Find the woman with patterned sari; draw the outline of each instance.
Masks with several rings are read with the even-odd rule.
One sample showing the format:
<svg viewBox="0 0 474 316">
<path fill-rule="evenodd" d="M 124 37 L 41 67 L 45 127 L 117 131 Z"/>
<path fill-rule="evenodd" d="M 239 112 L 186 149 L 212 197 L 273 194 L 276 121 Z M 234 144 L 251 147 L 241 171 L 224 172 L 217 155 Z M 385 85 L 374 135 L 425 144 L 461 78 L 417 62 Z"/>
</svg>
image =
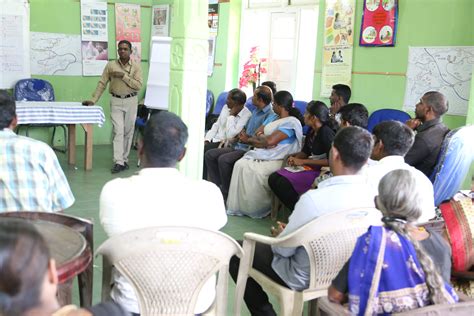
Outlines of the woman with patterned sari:
<svg viewBox="0 0 474 316">
<path fill-rule="evenodd" d="M 394 170 L 383 177 L 379 185 L 379 194 L 375 200 L 377 208 L 382 210 L 384 226 L 371 226 L 365 234 L 359 237 L 351 257 L 333 282 L 328 291 L 329 300 L 341 304 L 346 302 L 348 293 L 349 311 L 355 315 L 385 315 L 404 312 L 429 305 L 438 304 L 454 303 L 458 301 L 458 297 L 449 284 L 451 265 L 451 253 L 449 247 L 439 234 L 418 228 L 414 224 L 421 214 L 421 210 L 417 202 L 420 193 L 413 176 L 408 170 Z"/>
<path fill-rule="evenodd" d="M 246 215 L 255 218 L 261 218 L 267 216 L 271 209 L 271 198 L 268 180 L 269 175 L 280 168 L 285 157 L 290 154 L 301 151 L 302 141 L 302 116 L 298 109 L 293 107 L 293 96 L 287 91 L 279 91 L 274 95 L 273 110 L 280 118 L 264 126 L 263 132 L 257 132 L 255 137 L 240 136 L 240 142 L 246 143 L 255 148 L 245 154 L 235 165 L 233 170 L 227 203 L 228 215 Z"/>
</svg>

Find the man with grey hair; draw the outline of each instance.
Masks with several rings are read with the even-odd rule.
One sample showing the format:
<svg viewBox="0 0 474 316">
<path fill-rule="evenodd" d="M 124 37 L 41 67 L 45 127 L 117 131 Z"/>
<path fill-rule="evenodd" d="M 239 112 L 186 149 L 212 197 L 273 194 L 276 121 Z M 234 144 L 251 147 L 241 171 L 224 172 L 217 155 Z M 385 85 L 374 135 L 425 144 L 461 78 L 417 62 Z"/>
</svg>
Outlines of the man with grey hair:
<svg viewBox="0 0 474 316">
<path fill-rule="evenodd" d="M 448 102 L 446 98 L 442 93 L 435 91 L 431 91 L 424 94 L 416 105 L 415 112 L 416 117 L 405 122 L 409 127 L 417 132 L 414 143 L 410 150 L 405 157 L 405 162 L 421 171 L 428 177 L 430 177 L 436 164 L 438 155 L 445 136 L 449 130 L 442 122 L 441 116 L 447 112 L 448 108 Z"/>
<path fill-rule="evenodd" d="M 188 137 L 188 131 L 186 126 L 178 116 L 167 111 L 152 115 L 145 126 L 143 140 L 139 142 L 139 155 L 143 168 L 138 174 L 128 178 L 117 178 L 105 184 L 100 197 L 100 221 L 107 235 L 112 236 L 136 229 L 155 226 L 185 226 L 202 228 L 212 230 L 219 230 L 227 223 L 227 217 L 222 196 L 218 187 L 209 181 L 189 179 L 176 169 L 177 163 L 183 159 L 186 151 L 185 145 Z M 138 302 L 132 287 L 123 276 L 115 271 L 111 295 L 112 299 L 128 311 L 132 313 L 139 313 Z M 215 293 L 215 279 L 211 278 L 202 288 L 196 303 L 195 314 L 204 313 L 214 301 Z"/>
</svg>

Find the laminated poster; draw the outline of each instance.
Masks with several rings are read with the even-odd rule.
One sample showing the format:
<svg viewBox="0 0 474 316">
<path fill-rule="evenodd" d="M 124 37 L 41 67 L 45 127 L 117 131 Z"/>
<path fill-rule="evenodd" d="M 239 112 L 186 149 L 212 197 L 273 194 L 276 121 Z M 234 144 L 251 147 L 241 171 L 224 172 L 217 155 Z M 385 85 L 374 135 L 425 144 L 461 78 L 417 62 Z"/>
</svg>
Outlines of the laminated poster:
<svg viewBox="0 0 474 316">
<path fill-rule="evenodd" d="M 365 0 L 362 19 L 359 46 L 394 46 L 395 44 L 396 31 L 398 14 L 398 0 Z"/>
</svg>

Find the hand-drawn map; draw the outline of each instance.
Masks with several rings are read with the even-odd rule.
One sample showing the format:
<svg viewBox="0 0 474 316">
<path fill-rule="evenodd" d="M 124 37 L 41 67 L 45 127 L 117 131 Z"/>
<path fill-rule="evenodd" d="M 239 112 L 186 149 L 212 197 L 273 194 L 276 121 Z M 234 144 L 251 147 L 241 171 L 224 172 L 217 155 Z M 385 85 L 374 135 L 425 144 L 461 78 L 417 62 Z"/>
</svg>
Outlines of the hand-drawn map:
<svg viewBox="0 0 474 316">
<path fill-rule="evenodd" d="M 54 75 L 77 76 L 82 76 L 82 71 L 81 44 L 81 39 L 80 35 L 76 35 L 52 33 L 31 32 L 30 54 L 31 70 L 31 74 L 44 75 Z"/>
<path fill-rule="evenodd" d="M 409 55 L 404 106 L 405 109 L 413 111 L 418 100 L 422 97 L 425 92 L 432 91 L 438 91 L 444 94 L 447 98 L 449 102 L 449 107 L 448 114 L 457 115 L 466 115 L 467 113 L 470 90 L 470 85 L 474 60 L 474 47 L 468 46 L 461 46 L 457 47 L 409 47 Z"/>
</svg>

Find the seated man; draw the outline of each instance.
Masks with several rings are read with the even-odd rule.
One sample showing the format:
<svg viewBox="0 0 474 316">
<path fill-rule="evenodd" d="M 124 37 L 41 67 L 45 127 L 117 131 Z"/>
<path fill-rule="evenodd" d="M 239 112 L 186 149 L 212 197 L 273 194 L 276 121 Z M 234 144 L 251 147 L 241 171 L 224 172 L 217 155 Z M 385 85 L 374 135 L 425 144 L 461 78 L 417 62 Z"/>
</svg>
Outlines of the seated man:
<svg viewBox="0 0 474 316">
<path fill-rule="evenodd" d="M 367 178 L 367 182 L 371 185 L 376 196 L 379 183 L 383 176 L 393 170 L 402 169 L 410 171 L 416 181 L 417 185 L 420 189 L 419 199 L 417 203 L 422 211 L 418 220 L 421 222 L 425 222 L 435 217 L 434 195 L 433 186 L 430 180 L 420 171 L 404 162 L 404 156 L 412 146 L 414 139 L 414 134 L 409 127 L 397 121 L 386 121 L 380 123 L 374 127 L 373 131 L 374 141 L 374 148 L 372 152 L 371 159 L 377 161 L 364 169 L 364 174 Z"/>
<path fill-rule="evenodd" d="M 205 163 L 208 171 L 209 181 L 211 181 L 220 187 L 225 200 L 227 199 L 234 165 L 236 161 L 240 159 L 249 149 L 248 144 L 236 143 L 228 147 L 211 149 L 205 153 Z M 252 115 L 241 134 L 249 136 L 255 136 L 256 131 L 264 122 L 269 123 L 275 120 L 277 117 L 272 108 L 271 102 L 273 98 L 271 89 L 267 86 L 259 86 L 254 92 L 252 102 L 257 108 L 252 111 Z"/>
<path fill-rule="evenodd" d="M 246 98 L 246 94 L 241 90 L 236 88 L 229 91 L 226 104 L 222 109 L 217 121 L 212 126 L 205 136 L 205 140 L 204 153 L 211 149 L 216 148 L 223 142 L 229 141 L 239 134 L 245 126 L 252 114 L 245 106 Z M 203 173 L 203 178 L 207 180 L 207 170 L 206 165 L 204 162 Z"/>
<path fill-rule="evenodd" d="M 330 116 L 333 117 L 338 113 L 341 108 L 348 104 L 349 101 L 351 96 L 351 90 L 349 86 L 342 84 L 337 84 L 333 86 L 332 87 L 332 91 L 329 99 L 330 101 Z"/>
<path fill-rule="evenodd" d="M 279 227 L 273 230 L 273 234 L 281 236 L 287 235 L 320 216 L 332 212 L 355 208 L 374 208 L 374 195 L 363 176 L 357 175 L 360 170 L 366 163 L 372 150 L 373 142 L 372 137 L 368 131 L 358 127 L 347 127 L 339 131 L 334 140 L 329 157 L 329 163 L 334 177 L 322 182 L 317 190 L 311 190 L 302 195 L 296 205 L 287 225 L 279 223 Z M 310 272 L 309 268 L 310 264 L 308 255 L 303 247 L 291 248 L 271 247 L 267 245 L 257 244 L 254 258 L 253 267 L 281 285 L 296 290 L 306 289 L 309 285 Z M 268 297 L 261 287 L 253 279 L 249 278 L 245 292 L 244 299 L 252 315 L 276 315 L 269 301 Z M 233 279 L 237 280 L 239 261 L 238 257 L 232 257 L 229 269 Z"/>
<path fill-rule="evenodd" d="M 187 128 L 180 118 L 174 114 L 163 111 L 152 116 L 145 127 L 143 141 L 139 146 L 139 156 L 144 167 L 138 174 L 128 178 L 117 178 L 105 184 L 100 197 L 100 220 L 108 237 L 132 230 L 154 226 L 186 226 L 217 230 L 223 227 L 227 221 L 224 203 L 219 189 L 212 183 L 202 180 L 193 180 L 186 177 L 176 169 L 177 163 L 183 159 L 186 150 L 185 146 L 188 136 Z M 113 280 L 114 284 L 111 294 L 113 299 L 131 313 L 139 313 L 139 309 L 137 299 L 131 286 L 124 277 L 116 273 Z M 208 309 L 214 300 L 215 292 L 215 280 L 210 279 L 203 287 L 197 300 L 195 314 L 202 313 Z"/>
<path fill-rule="evenodd" d="M 351 103 L 346 105 L 340 109 L 336 116 L 336 120 L 339 124 L 340 127 L 357 126 L 366 129 L 368 124 L 368 118 L 369 116 L 367 108 L 363 104 L 355 103 Z"/>
<path fill-rule="evenodd" d="M 415 113 L 416 117 L 406 122 L 409 127 L 417 132 L 414 143 L 405 157 L 405 162 L 423 172 L 428 177 L 430 177 L 436 164 L 438 155 L 445 136 L 449 130 L 441 121 L 441 116 L 447 112 L 448 108 L 448 102 L 446 98 L 441 92 L 431 91 L 424 94 L 416 106 Z"/>
<path fill-rule="evenodd" d="M 74 203 L 74 197 L 64 174 L 53 150 L 45 143 L 29 138 L 16 135 L 13 131 L 17 124 L 16 109 L 15 101 L 3 93 L 0 97 L 0 212 L 19 211 L 59 212 L 69 207 Z"/>
</svg>

